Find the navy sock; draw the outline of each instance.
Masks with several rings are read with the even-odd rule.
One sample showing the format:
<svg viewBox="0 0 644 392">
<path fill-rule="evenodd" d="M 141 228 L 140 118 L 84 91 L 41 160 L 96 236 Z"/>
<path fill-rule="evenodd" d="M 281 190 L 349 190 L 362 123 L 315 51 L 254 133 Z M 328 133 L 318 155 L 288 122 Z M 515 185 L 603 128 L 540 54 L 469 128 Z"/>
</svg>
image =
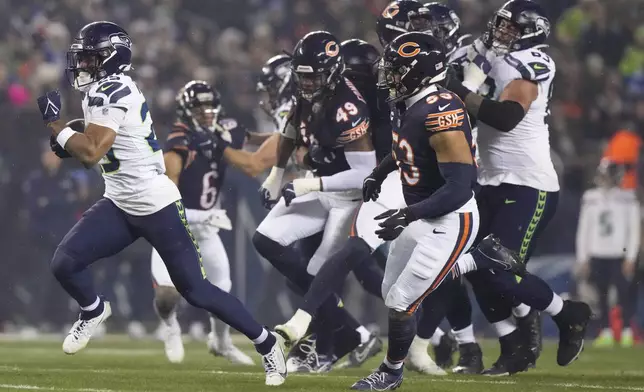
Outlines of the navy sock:
<svg viewBox="0 0 644 392">
<path fill-rule="evenodd" d="M 416 334 L 416 326 L 417 322 L 416 317 L 390 309 L 389 314 L 388 323 L 389 327 L 388 338 L 387 361 L 391 363 L 402 364 L 407 355 L 412 342 Z M 388 366 L 387 369 L 396 370 Z M 400 371 L 402 373 L 402 366 Z"/>
<path fill-rule="evenodd" d="M 272 333 L 268 333 L 268 335 L 266 339 L 261 343 L 255 345 L 256 351 L 262 355 L 265 355 L 269 353 L 276 342 L 276 338 Z"/>
<path fill-rule="evenodd" d="M 370 258 L 371 251 L 367 244 L 362 239 L 355 237 L 350 237 L 340 250 L 330 257 L 321 268 L 311 283 L 304 297 L 302 309 L 310 314 L 314 314 L 323 303 L 334 292 L 338 292 L 349 273 L 367 259 Z"/>
<path fill-rule="evenodd" d="M 84 320 L 88 320 L 96 317 L 100 315 L 104 310 L 104 303 L 103 299 L 99 297 L 99 303 L 97 307 L 93 310 L 89 311 L 85 311 L 81 310 L 81 312 L 80 319 Z"/>
<path fill-rule="evenodd" d="M 447 306 L 451 301 L 451 296 L 452 292 L 459 284 L 459 280 L 445 280 L 440 286 L 423 300 L 419 315 L 417 326 L 417 335 L 424 339 L 429 339 L 434 333 L 445 316 L 447 310 Z"/>
<path fill-rule="evenodd" d="M 472 325 L 472 307 L 467 288 L 464 282 L 458 281 L 458 285 L 452 293 L 451 302 L 447 307 L 446 315 L 452 329 L 456 331 L 459 331 L 471 325 Z"/>
</svg>

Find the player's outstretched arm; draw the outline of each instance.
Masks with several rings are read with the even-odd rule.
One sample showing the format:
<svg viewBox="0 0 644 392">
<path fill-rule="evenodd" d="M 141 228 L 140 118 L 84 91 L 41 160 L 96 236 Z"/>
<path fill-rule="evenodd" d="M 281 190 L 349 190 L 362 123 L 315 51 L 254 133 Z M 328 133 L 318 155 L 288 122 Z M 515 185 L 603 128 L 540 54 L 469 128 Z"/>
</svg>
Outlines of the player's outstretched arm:
<svg viewBox="0 0 644 392">
<path fill-rule="evenodd" d="M 113 144 L 116 137 L 116 132 L 110 128 L 92 123 L 88 124 L 83 133 L 73 131 L 71 128 L 64 128 L 64 123 L 62 119 L 48 124 L 58 143 L 75 158 L 88 168 L 97 164 L 103 156 L 105 156 Z"/>
<path fill-rule="evenodd" d="M 274 133 L 263 141 L 257 151 L 251 152 L 233 148 L 229 146 L 224 149 L 224 157 L 228 163 L 236 167 L 251 177 L 255 177 L 273 166 L 277 164 L 278 151 L 278 147 L 280 140 L 280 134 Z"/>
<path fill-rule="evenodd" d="M 427 199 L 408 207 L 412 220 L 437 218 L 456 210 L 466 203 L 473 195 L 473 185 L 476 179 L 476 172 L 469 144 L 463 132 L 456 130 L 432 134 L 429 139 L 429 143 L 435 151 L 440 172 L 445 181 L 443 185 Z"/>
</svg>

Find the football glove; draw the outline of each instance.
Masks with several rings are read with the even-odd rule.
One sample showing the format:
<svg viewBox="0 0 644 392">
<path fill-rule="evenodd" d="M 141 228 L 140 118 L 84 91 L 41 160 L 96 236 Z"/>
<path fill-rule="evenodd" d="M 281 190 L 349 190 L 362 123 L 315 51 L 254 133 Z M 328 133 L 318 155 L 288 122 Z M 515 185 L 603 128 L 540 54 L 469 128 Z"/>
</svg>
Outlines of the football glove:
<svg viewBox="0 0 644 392">
<path fill-rule="evenodd" d="M 364 202 L 373 201 L 377 200 L 381 191 L 381 185 L 384 179 L 379 178 L 376 174 L 374 170 L 372 173 L 363 180 L 363 184 L 362 193 Z"/>
<path fill-rule="evenodd" d="M 386 219 L 379 223 L 380 229 L 375 232 L 378 237 L 386 241 L 391 241 L 397 238 L 408 225 L 415 220 L 407 208 L 401 209 L 391 209 L 375 217 L 374 220 Z"/>
<path fill-rule="evenodd" d="M 46 93 L 46 94 L 37 98 L 37 102 L 45 125 L 49 124 L 60 119 L 60 113 L 62 108 L 61 97 L 59 90 L 55 90 Z"/>
<path fill-rule="evenodd" d="M 271 171 L 263 183 L 259 190 L 260 195 L 263 206 L 269 210 L 273 208 L 279 199 L 280 195 L 280 189 L 279 187 L 282 182 L 284 172 L 284 168 L 273 167 Z"/>
<path fill-rule="evenodd" d="M 59 145 L 54 135 L 50 135 L 50 146 L 51 150 L 55 153 L 55 155 L 62 159 L 69 158 L 73 156 L 67 151 Z M 85 129 L 85 125 L 84 120 L 79 118 L 80 119 L 75 119 L 68 122 L 64 127 L 71 127 L 75 132 L 83 133 Z"/>
<path fill-rule="evenodd" d="M 294 198 L 302 196 L 311 192 L 319 191 L 321 188 L 321 183 L 319 178 L 303 178 L 301 179 L 296 179 L 289 183 L 285 185 L 282 189 L 282 197 L 284 197 L 285 202 L 286 206 L 289 206 Z"/>
<path fill-rule="evenodd" d="M 471 45 L 468 49 L 468 55 L 469 63 L 464 66 L 463 71 L 463 80 L 462 84 L 472 92 L 477 92 L 480 86 L 484 84 L 488 74 L 491 70 L 491 65 L 484 55 L 479 54 Z"/>
</svg>

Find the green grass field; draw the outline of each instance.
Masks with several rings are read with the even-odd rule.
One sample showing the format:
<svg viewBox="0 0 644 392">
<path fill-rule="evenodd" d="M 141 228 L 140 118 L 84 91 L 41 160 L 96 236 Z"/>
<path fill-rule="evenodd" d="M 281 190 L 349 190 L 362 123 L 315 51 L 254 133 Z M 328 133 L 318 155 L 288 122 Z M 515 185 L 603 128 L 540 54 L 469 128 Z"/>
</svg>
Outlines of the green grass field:
<svg viewBox="0 0 644 392">
<path fill-rule="evenodd" d="M 138 391 L 224 391 L 249 392 L 273 389 L 263 385 L 263 371 L 261 367 L 243 367 L 230 365 L 224 360 L 210 356 L 202 343 L 188 343 L 186 347 L 186 360 L 181 365 L 173 365 L 166 362 L 161 342 L 152 341 L 131 341 L 123 337 L 108 337 L 102 340 L 92 342 L 86 350 L 74 356 L 67 356 L 62 353 L 59 341 L 20 341 L 0 340 L 0 391 L 20 390 L 97 392 Z M 567 368 L 560 368 L 555 364 L 555 344 L 548 344 L 536 369 L 513 377 L 495 378 L 450 376 L 438 378 L 406 372 L 401 391 L 498 392 L 518 391 L 525 392 L 588 391 L 644 391 L 644 349 L 586 349 L 579 360 Z M 380 355 L 360 369 L 339 370 L 323 375 L 290 375 L 286 383 L 278 389 L 288 391 L 347 391 L 352 383 L 366 374 L 380 362 Z M 486 365 L 490 365 L 499 353 L 494 342 L 487 342 L 484 347 Z M 252 351 L 251 345 L 246 345 L 247 351 Z"/>
</svg>

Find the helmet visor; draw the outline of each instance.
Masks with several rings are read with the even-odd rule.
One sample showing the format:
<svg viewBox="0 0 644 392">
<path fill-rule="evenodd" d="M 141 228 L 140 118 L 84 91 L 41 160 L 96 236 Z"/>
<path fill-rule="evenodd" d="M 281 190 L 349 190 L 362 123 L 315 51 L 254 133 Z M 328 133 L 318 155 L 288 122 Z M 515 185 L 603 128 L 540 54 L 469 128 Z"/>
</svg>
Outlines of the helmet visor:
<svg viewBox="0 0 644 392">
<path fill-rule="evenodd" d="M 80 49 L 76 49 L 72 47 L 67 53 L 67 58 L 66 75 L 68 80 L 72 86 L 78 89 L 87 86 L 96 81 L 100 69 L 101 59 L 99 53 L 95 51 L 91 51 Z"/>
<path fill-rule="evenodd" d="M 499 54 L 510 52 L 515 42 L 521 38 L 521 32 L 519 26 L 510 20 L 500 16 L 495 15 L 491 23 L 489 34 L 492 42 L 492 49 Z"/>
</svg>

